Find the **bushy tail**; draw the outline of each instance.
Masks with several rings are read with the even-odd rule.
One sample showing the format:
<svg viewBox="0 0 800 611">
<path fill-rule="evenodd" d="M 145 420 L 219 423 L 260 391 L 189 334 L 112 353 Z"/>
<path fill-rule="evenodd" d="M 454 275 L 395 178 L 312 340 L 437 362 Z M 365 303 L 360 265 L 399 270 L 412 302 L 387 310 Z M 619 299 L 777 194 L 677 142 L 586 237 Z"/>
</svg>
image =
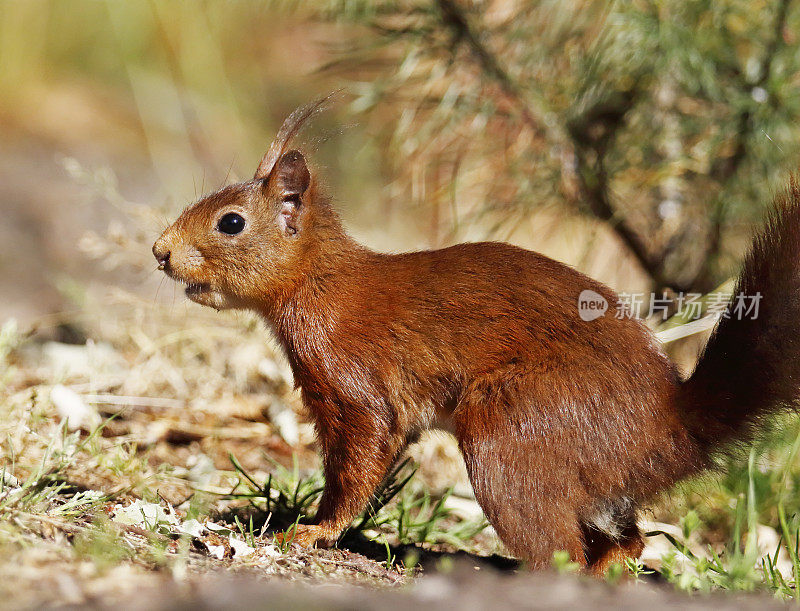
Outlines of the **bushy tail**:
<svg viewBox="0 0 800 611">
<path fill-rule="evenodd" d="M 694 372 L 680 389 L 680 403 L 690 431 L 704 453 L 711 453 L 729 444 L 750 440 L 762 418 L 780 410 L 797 408 L 800 403 L 800 186 L 793 178 L 786 192 L 780 195 L 762 230 L 756 237 L 747 256 L 726 318 L 721 320 L 709 341 Z M 752 306 L 756 299 L 759 312 L 745 312 L 745 306 Z"/>
</svg>

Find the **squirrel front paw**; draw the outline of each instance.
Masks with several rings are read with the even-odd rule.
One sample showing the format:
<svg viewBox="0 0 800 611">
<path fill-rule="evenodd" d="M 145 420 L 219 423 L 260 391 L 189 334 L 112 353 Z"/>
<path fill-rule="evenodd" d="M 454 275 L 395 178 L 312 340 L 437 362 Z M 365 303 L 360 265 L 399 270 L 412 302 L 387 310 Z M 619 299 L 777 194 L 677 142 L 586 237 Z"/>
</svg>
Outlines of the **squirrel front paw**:
<svg viewBox="0 0 800 611">
<path fill-rule="evenodd" d="M 290 527 L 282 533 L 275 534 L 275 542 L 282 545 L 295 543 L 303 547 L 328 547 L 335 542 L 338 533 L 329 528 L 322 525 L 308 525 L 298 524 Z"/>
</svg>

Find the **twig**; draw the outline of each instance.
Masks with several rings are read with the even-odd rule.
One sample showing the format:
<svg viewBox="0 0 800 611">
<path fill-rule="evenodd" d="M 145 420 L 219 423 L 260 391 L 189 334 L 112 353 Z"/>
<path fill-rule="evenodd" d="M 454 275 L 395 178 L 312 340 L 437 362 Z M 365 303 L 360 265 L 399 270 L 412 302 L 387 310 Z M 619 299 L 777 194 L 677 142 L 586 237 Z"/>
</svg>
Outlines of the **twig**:
<svg viewBox="0 0 800 611">
<path fill-rule="evenodd" d="M 108 394 L 87 394 L 82 397 L 86 402 L 91 403 L 111 404 L 124 406 L 139 407 L 145 407 L 169 409 L 183 409 L 186 405 L 185 401 L 173 399 L 156 397 L 146 397 L 128 396 Z"/>
</svg>

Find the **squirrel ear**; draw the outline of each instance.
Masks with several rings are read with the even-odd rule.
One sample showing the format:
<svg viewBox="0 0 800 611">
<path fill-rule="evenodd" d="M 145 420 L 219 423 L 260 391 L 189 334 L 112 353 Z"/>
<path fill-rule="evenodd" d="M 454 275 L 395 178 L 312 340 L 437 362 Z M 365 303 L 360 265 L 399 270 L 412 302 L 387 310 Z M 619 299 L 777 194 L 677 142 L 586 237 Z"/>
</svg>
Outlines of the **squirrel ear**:
<svg viewBox="0 0 800 611">
<path fill-rule="evenodd" d="M 309 186 L 310 180 L 310 174 L 303 156 L 298 150 L 291 150 L 282 156 L 278 162 L 275 170 L 276 176 L 276 185 L 282 198 L 285 200 L 301 198 Z"/>
<path fill-rule="evenodd" d="M 276 165 L 276 185 L 282 201 L 279 222 L 281 228 L 286 235 L 296 235 L 300 228 L 300 219 L 301 207 L 303 203 L 302 198 L 310 183 L 310 174 L 303 156 L 299 151 L 293 150 L 284 154 Z"/>
</svg>

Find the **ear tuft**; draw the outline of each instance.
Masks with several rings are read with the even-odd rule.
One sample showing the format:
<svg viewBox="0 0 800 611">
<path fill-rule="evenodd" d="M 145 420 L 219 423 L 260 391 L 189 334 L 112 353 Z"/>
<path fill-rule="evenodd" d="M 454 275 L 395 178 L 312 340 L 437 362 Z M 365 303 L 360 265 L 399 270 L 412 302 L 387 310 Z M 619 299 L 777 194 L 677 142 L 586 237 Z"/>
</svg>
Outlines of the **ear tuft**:
<svg viewBox="0 0 800 611">
<path fill-rule="evenodd" d="M 314 115 L 323 110 L 339 91 L 335 91 L 297 109 L 286 118 L 269 148 L 261 160 L 254 176 L 254 180 L 262 180 L 268 178 L 277 164 L 278 159 L 282 157 L 284 152 L 288 147 L 293 138 Z"/>
<path fill-rule="evenodd" d="M 309 186 L 311 177 L 304 157 L 298 150 L 291 150 L 283 155 L 277 164 L 276 173 L 276 184 L 283 199 L 297 199 L 301 198 Z"/>
</svg>

